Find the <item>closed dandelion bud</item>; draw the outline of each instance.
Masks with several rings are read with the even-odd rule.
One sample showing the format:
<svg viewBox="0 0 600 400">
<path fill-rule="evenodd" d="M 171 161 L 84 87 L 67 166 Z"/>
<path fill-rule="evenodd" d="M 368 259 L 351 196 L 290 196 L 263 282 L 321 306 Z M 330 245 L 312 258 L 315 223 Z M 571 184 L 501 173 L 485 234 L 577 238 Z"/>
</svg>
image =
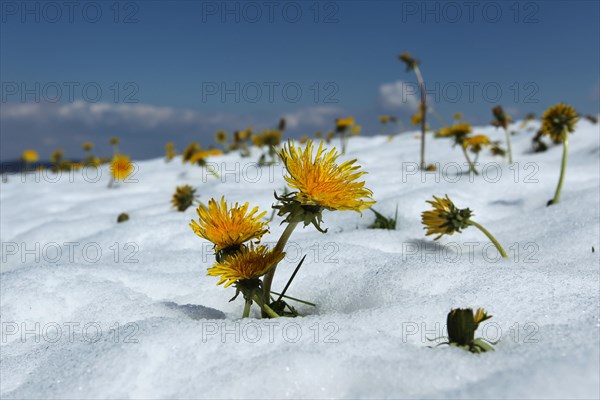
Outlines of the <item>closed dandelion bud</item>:
<svg viewBox="0 0 600 400">
<path fill-rule="evenodd" d="M 192 205 L 195 197 L 196 189 L 189 185 L 184 185 L 180 186 L 177 186 L 174 194 L 173 194 L 171 202 L 174 208 L 181 212 L 183 212 Z"/>
<path fill-rule="evenodd" d="M 474 319 L 473 310 L 469 308 L 465 309 L 459 309 L 452 309 L 447 317 L 448 340 L 451 344 L 455 344 L 459 346 L 470 346 L 476 338 L 474 337 L 477 326 Z"/>
<path fill-rule="evenodd" d="M 280 131 L 284 131 L 286 128 L 286 120 L 285 118 L 281 118 L 279 122 L 278 129 Z"/>
<path fill-rule="evenodd" d="M 117 222 L 120 223 L 124 222 L 128 220 L 129 220 L 129 215 L 126 213 L 122 213 L 118 215 Z"/>
<path fill-rule="evenodd" d="M 227 132 L 223 130 L 219 130 L 219 131 L 215 133 L 215 139 L 218 143 L 225 144 L 227 141 Z"/>
</svg>

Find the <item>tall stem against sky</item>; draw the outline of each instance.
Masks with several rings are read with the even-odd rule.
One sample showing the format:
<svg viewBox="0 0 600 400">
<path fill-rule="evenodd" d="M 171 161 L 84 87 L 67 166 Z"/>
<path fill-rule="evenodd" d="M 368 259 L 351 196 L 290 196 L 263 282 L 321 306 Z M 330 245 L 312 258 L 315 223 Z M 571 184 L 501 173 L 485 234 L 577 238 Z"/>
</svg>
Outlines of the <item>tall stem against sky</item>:
<svg viewBox="0 0 600 400">
<path fill-rule="evenodd" d="M 420 166 L 422 170 L 426 169 L 425 158 L 425 145 L 426 123 L 426 112 L 427 108 L 426 103 L 426 92 L 423 78 L 420 70 L 417 64 L 416 66 L 415 64 L 414 69 L 418 82 L 420 90 L 420 100 L 421 122 L 421 138 L 420 161 Z"/>
</svg>

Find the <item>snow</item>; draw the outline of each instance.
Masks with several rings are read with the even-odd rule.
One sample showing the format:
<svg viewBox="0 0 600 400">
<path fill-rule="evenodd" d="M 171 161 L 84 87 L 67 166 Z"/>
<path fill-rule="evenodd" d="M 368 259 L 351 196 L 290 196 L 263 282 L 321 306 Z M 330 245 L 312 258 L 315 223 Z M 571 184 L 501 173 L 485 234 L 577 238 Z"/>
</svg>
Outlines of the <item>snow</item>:
<svg viewBox="0 0 600 400">
<path fill-rule="evenodd" d="M 223 176 L 219 180 L 199 168 L 159 159 L 138 162 L 133 181 L 108 190 L 106 168 L 97 183 L 81 174 L 37 181 L 32 177 L 11 176 L 1 187 L 1 245 L 1 398 L 598 398 L 600 394 L 599 279 L 599 170 L 600 138 L 598 126 L 582 120 L 570 141 L 568 168 L 560 204 L 546 207 L 558 180 L 562 148 L 554 145 L 546 153 L 530 153 L 531 131 L 512 125 L 515 166 L 484 153 L 480 160 L 487 173 L 483 176 L 456 175 L 456 162 L 464 168 L 461 151 L 442 139 L 428 139 L 427 162 L 439 162 L 439 172 L 423 175 L 415 170 L 419 145 L 415 131 L 388 140 L 383 136 L 351 138 L 347 158 L 357 158 L 366 172 L 367 186 L 373 190 L 378 211 L 391 217 L 398 205 L 398 225 L 395 231 L 367 229 L 374 219 L 372 212 L 324 212 L 324 226 L 330 230 L 323 235 L 311 227 L 295 230 L 273 285 L 280 290 L 303 254 L 309 254 L 288 294 L 318 303 L 318 308 L 296 305 L 304 317 L 273 320 L 241 319 L 243 301 L 228 302 L 235 290 L 216 286 L 216 278 L 205 276 L 212 259 L 209 243 L 195 236 L 187 224 L 197 215 L 192 207 L 182 214 L 170 208 L 170 198 L 176 186 L 187 183 L 197 187 L 201 201 L 224 195 L 228 201 L 246 201 L 270 211 L 274 191 L 283 189 L 282 167 L 263 168 L 257 177 L 257 149 L 249 159 L 230 154 L 210 159 Z M 419 214 L 429 207 L 424 201 L 447 193 L 458 206 L 474 209 L 475 219 L 496 236 L 510 255 L 510 261 L 499 260 L 483 234 L 473 227 L 435 243 L 424 235 Z M 478 336 L 499 341 L 494 352 L 476 355 L 451 347 L 432 348 L 427 338 L 442 336 L 447 313 L 454 307 L 485 307 L 494 317 L 480 326 Z M 265 242 L 274 243 L 284 229 L 276 216 Z M 504 142 L 504 133 L 492 127 L 478 127 L 475 131 Z M 126 211 L 131 220 L 117 225 L 116 217 Z"/>
</svg>

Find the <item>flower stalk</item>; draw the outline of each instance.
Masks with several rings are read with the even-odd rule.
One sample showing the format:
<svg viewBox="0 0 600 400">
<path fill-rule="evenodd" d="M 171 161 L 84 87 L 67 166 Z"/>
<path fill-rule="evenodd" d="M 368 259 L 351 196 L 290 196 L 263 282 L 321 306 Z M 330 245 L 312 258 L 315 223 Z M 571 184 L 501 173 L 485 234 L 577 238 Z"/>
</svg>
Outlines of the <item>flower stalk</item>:
<svg viewBox="0 0 600 400">
<path fill-rule="evenodd" d="M 283 252 L 283 250 L 295 228 L 296 228 L 299 222 L 290 222 L 282 234 L 277 243 L 274 249 L 274 252 Z M 265 276 L 263 283 L 263 288 L 264 298 L 269 300 L 270 296 L 272 283 L 276 269 L 277 265 L 276 263 Z"/>
<path fill-rule="evenodd" d="M 478 223 L 474 221 L 469 219 L 468 224 L 474 226 L 480 230 L 480 231 L 486 235 L 495 246 L 503 258 L 508 258 L 507 254 L 501 245 L 491 233 L 481 225 Z"/>
<path fill-rule="evenodd" d="M 568 133 L 566 130 L 563 142 L 563 152 L 561 164 L 561 170 L 559 179 L 558 183 L 554 197 L 548 204 L 549 205 L 555 204 L 559 202 L 560 196 L 562 189 L 565 174 L 568 155 Z"/>
</svg>

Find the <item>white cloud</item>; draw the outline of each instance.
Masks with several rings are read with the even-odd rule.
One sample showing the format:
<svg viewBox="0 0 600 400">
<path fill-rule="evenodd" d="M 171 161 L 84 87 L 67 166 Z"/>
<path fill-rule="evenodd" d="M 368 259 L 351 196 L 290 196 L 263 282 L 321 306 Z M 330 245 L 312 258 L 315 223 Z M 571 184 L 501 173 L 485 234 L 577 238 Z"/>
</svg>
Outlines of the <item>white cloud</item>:
<svg viewBox="0 0 600 400">
<path fill-rule="evenodd" d="M 303 128 L 321 128 L 334 125 L 334 120 L 342 115 L 343 110 L 338 107 L 330 106 L 323 106 L 321 107 L 314 107 L 301 110 L 283 115 L 286 119 L 287 125 L 290 129 Z"/>
<path fill-rule="evenodd" d="M 391 110 L 404 110 L 412 113 L 417 111 L 419 106 L 418 87 L 417 83 L 411 83 L 400 80 L 399 81 L 382 84 L 379 88 L 379 101 L 384 108 Z"/>
</svg>

